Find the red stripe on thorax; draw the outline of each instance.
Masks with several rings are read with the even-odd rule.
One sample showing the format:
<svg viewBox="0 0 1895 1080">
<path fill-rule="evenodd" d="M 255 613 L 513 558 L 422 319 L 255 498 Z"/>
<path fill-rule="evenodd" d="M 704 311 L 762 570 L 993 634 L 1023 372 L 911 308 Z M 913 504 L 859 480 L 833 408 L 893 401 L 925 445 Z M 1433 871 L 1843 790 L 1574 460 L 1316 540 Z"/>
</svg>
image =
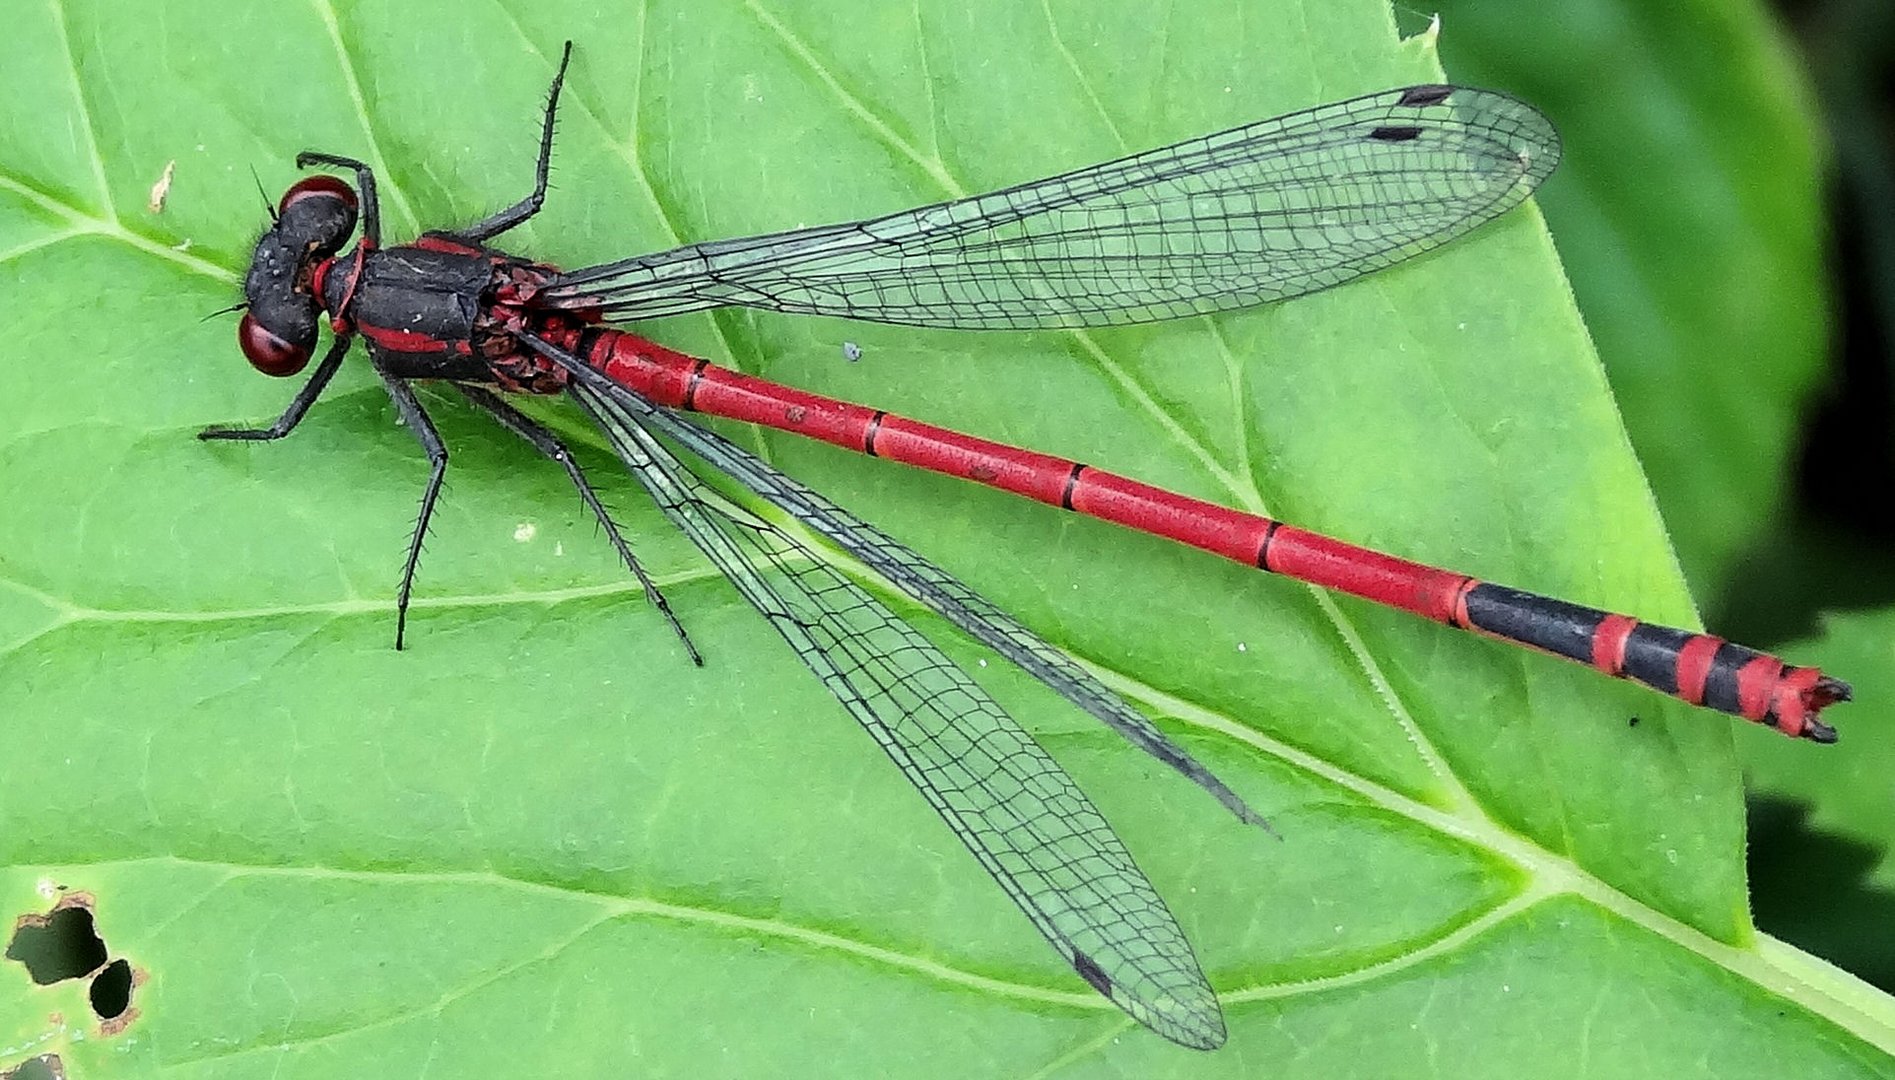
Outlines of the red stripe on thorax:
<svg viewBox="0 0 1895 1080">
<path fill-rule="evenodd" d="M 327 277 L 335 261 L 333 257 L 321 259 L 313 268 L 310 279 L 311 292 L 319 305 L 322 301 Z"/>
<path fill-rule="evenodd" d="M 350 325 L 348 311 L 359 285 L 367 252 L 374 247 L 365 239 L 359 241 L 355 247 L 350 260 L 350 274 L 342 296 L 332 313 L 331 328 L 333 333 L 340 334 L 347 333 Z"/>
<path fill-rule="evenodd" d="M 464 255 L 482 255 L 481 249 L 437 235 L 424 234 L 407 245 L 418 249 Z"/>
<path fill-rule="evenodd" d="M 358 323 L 354 328 L 376 345 L 395 352 L 408 353 L 442 353 L 452 351 L 467 353 L 471 349 L 467 341 L 448 342 L 420 332 L 380 327 Z"/>
</svg>

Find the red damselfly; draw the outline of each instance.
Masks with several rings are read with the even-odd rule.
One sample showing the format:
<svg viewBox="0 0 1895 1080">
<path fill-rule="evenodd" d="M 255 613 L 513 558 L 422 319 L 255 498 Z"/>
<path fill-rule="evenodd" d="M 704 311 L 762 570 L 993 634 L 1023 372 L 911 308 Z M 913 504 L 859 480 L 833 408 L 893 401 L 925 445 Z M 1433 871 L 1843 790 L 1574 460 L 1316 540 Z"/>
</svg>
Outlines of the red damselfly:
<svg viewBox="0 0 1895 1080">
<path fill-rule="evenodd" d="M 1675 696 L 1826 743 L 1835 737 L 1817 713 L 1850 692 L 1843 682 L 1707 635 L 1663 627 L 1428 567 L 1057 458 L 958 433 L 730 371 L 603 325 L 733 305 L 925 326 L 1019 330 L 1138 322 L 1220 311 L 1325 289 L 1446 243 L 1523 202 L 1558 163 L 1559 139 L 1541 113 L 1503 94 L 1445 85 L 1413 86 L 1341 101 L 1000 191 L 872 219 L 704 244 L 566 272 L 486 246 L 539 211 L 545 192 L 566 49 L 545 110 L 533 193 L 475 225 L 383 249 L 373 171 L 356 159 L 306 152 L 297 163 L 351 170 L 356 184 L 317 174 L 290 187 L 258 243 L 245 282 L 240 347 L 258 370 L 287 377 L 308 365 L 325 315 L 334 338 L 311 378 L 270 428 L 207 428 L 201 438 L 264 440 L 288 435 L 328 383 L 357 336 L 432 467 L 398 587 L 396 644 L 401 647 L 417 561 L 446 467 L 447 452 L 410 382 L 439 379 L 564 468 L 628 568 L 699 664 L 699 654 L 560 439 L 493 392 L 568 393 L 591 417 L 636 479 L 872 735 L 1077 973 L 1140 1022 L 1186 1046 L 1213 1048 L 1225 1039 L 1221 1011 L 1181 929 L 1093 804 L 1018 725 L 935 646 L 788 532 L 714 494 L 675 454 L 674 447 L 702 459 L 1200 785 L 1246 822 L 1263 823 L 1240 798 L 1092 675 L 939 568 L 679 411 L 695 411 L 783 430 L 1000 488 L 1601 669 Z"/>
</svg>

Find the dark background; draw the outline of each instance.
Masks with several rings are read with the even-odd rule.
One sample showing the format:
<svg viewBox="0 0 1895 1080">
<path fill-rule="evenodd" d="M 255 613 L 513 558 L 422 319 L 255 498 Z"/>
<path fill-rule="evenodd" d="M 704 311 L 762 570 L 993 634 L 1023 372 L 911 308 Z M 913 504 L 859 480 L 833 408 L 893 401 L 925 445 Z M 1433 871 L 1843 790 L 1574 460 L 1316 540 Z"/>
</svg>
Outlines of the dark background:
<svg viewBox="0 0 1895 1080">
<path fill-rule="evenodd" d="M 1707 616 L 1731 626 L 1734 636 L 1785 640 L 1808 630 L 1818 610 L 1880 607 L 1895 599 L 1895 426 L 1895 217 L 1895 5 L 1876 0 L 1784 0 L 1775 11 L 1813 82 L 1830 159 L 1824 194 L 1831 233 L 1826 239 L 1833 312 L 1827 376 L 1803 423 L 1787 514 L 1751 557 L 1764 572 L 1751 572 L 1745 579 L 1780 584 L 1777 594 L 1731 591 L 1703 597 Z"/>
<path fill-rule="evenodd" d="M 1509 0 L 1443 0 L 1438 45 L 1450 78 L 1512 91 L 1545 108 L 1567 138 L 1568 160 L 1540 199 L 1708 627 L 1719 634 L 1831 669 L 1856 683 L 1858 700 L 1831 715 L 1846 733 L 1833 758 L 1814 759 L 1739 732 L 1751 784 L 1749 853 L 1754 917 L 1760 929 L 1895 992 L 1895 781 L 1894 622 L 1886 614 L 1895 594 L 1895 25 L 1890 0 L 1589 0 L 1546 6 Z M 1782 372 L 1768 371 L 1775 340 L 1718 341 L 1701 326 L 1664 325 L 1710 346 L 1657 377 L 1673 415 L 1652 423 L 1649 333 L 1628 332 L 1621 296 L 1637 289 L 1690 296 L 1757 288 L 1716 261 L 1717 239 L 1688 232 L 1713 206 L 1793 179 L 1815 147 L 1817 178 L 1794 195 L 1815 208 L 1785 229 L 1816 244 L 1821 258 L 1787 264 L 1777 285 L 1814 300 L 1814 367 L 1785 355 Z M 1706 507 L 1730 509 L 1720 492 L 1691 491 L 1678 457 L 1719 452 L 1703 432 L 1742 427 L 1759 415 L 1729 405 L 1772 394 L 1793 416 L 1788 441 L 1770 443 L 1779 475 L 1749 490 L 1742 541 L 1725 553 L 1692 544 Z M 1730 157 L 1705 170 L 1725 186 L 1678 194 L 1691 153 Z M 1651 256 L 1653 223 L 1679 226 L 1675 259 Z M 1673 202 L 1671 214 L 1637 206 L 1646 183 Z M 1398 24 L 1410 35 L 1427 31 L 1428 16 L 1397 7 Z M 1759 236 L 1784 216 L 1761 215 Z M 1676 96 L 1654 101 L 1653 87 Z"/>
<path fill-rule="evenodd" d="M 1825 195 L 1831 231 L 1827 247 L 1834 306 L 1827 381 L 1807 416 L 1793 475 L 1792 497 L 1782 524 L 1755 552 L 1761 579 L 1783 583 L 1780 596 L 1723 595 L 1707 599 L 1707 613 L 1721 613 L 1734 628 L 1760 635 L 1790 636 L 1814 609 L 1860 609 L 1887 605 L 1895 593 L 1895 352 L 1895 4 L 1870 0 L 1785 0 L 1776 11 L 1812 77 L 1831 155 Z M 1750 862 L 1755 916 L 1761 928 L 1830 960 L 1885 989 L 1895 991 L 1895 896 L 1867 878 L 1888 857 L 1889 843 L 1867 844 L 1808 828 L 1808 804 L 1778 797 L 1752 797 Z"/>
</svg>

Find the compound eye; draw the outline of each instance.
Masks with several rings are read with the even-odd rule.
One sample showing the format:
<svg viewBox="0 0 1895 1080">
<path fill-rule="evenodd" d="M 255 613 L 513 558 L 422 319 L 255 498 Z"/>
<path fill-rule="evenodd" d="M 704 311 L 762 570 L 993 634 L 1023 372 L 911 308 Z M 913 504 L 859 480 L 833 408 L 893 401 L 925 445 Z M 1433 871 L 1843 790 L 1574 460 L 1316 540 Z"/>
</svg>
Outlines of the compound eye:
<svg viewBox="0 0 1895 1080">
<path fill-rule="evenodd" d="M 301 179 L 289 188 L 281 199 L 278 209 L 279 213 L 288 211 L 292 204 L 311 197 L 328 197 L 335 198 L 342 202 L 352 217 L 357 207 L 357 196 L 353 189 L 344 181 L 332 175 L 316 174 Z"/>
<path fill-rule="evenodd" d="M 332 255 L 346 240 L 356 224 L 358 202 L 356 193 L 347 183 L 333 176 L 319 173 L 300 180 L 285 193 L 279 207 L 277 224 L 274 230 L 297 245 L 303 255 L 321 257 Z"/>
<path fill-rule="evenodd" d="M 253 367 L 266 375 L 284 377 L 295 375 L 305 367 L 311 355 L 309 347 L 290 342 L 260 324 L 249 314 L 245 314 L 239 325 L 238 335 L 240 348 Z"/>
</svg>

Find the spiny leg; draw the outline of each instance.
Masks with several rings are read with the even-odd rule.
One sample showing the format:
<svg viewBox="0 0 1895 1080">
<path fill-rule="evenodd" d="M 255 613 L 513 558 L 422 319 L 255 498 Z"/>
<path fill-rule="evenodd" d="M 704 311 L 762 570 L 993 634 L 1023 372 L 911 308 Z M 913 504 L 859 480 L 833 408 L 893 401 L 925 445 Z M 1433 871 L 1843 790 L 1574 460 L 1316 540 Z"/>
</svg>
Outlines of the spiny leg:
<svg viewBox="0 0 1895 1080">
<path fill-rule="evenodd" d="M 476 242 L 485 241 L 522 223 L 541 209 L 547 188 L 558 101 L 572 50 L 572 44 L 569 40 L 565 45 L 558 69 L 552 82 L 544 115 L 534 189 L 528 197 L 463 230 L 458 230 L 454 235 Z"/>
<path fill-rule="evenodd" d="M 304 151 L 296 157 L 297 167 L 305 169 L 318 164 L 354 171 L 359 199 L 362 243 L 371 250 L 380 246 L 379 219 L 379 206 L 373 171 L 366 163 L 352 158 L 315 151 Z"/>
<path fill-rule="evenodd" d="M 407 381 L 392 375 L 378 359 L 374 365 L 403 422 L 420 442 L 430 461 L 431 472 L 422 496 L 419 513 L 407 555 L 398 592 L 398 622 L 395 648 L 399 650 L 404 647 L 405 621 L 412 590 L 412 585 L 424 539 L 444 479 L 448 458 L 444 443 Z"/>
<path fill-rule="evenodd" d="M 338 369 L 352 342 L 352 335 L 340 334 L 335 337 L 329 350 L 312 375 L 273 424 L 267 428 L 241 428 L 224 425 L 212 425 L 199 432 L 197 437 L 202 440 L 229 440 L 264 441 L 282 438 L 297 426 Z"/>
<path fill-rule="evenodd" d="M 661 592 L 634 555 L 568 449 L 555 435 L 487 389 L 479 386 L 455 383 L 455 387 L 473 404 L 485 411 L 504 427 L 532 445 L 544 455 L 562 466 L 603 529 L 625 564 L 641 583 L 648 601 L 658 609 L 677 635 L 695 665 L 703 667 L 703 659 Z"/>
</svg>

